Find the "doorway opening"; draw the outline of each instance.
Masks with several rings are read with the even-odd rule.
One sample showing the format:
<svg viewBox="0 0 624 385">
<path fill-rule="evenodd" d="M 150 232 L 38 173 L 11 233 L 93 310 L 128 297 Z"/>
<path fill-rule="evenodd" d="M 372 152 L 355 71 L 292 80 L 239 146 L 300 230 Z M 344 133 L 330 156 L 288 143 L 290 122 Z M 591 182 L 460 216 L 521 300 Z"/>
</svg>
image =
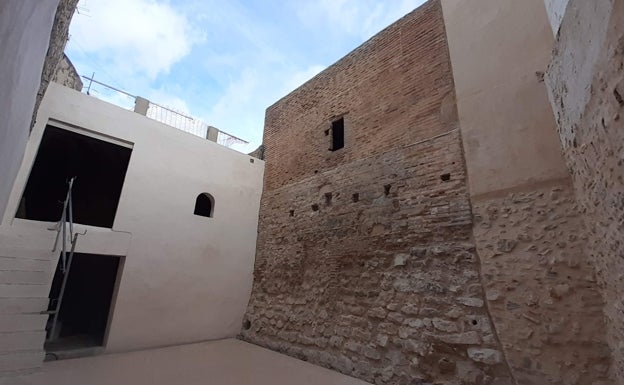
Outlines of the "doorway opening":
<svg viewBox="0 0 624 385">
<path fill-rule="evenodd" d="M 121 257 L 117 256 L 78 253 L 74 253 L 68 270 L 64 291 L 62 288 L 64 275 L 61 270 L 61 262 L 57 267 L 50 292 L 50 310 L 54 310 L 60 300 L 60 305 L 55 327 L 53 313 L 50 317 L 46 326 L 47 336 L 45 350 L 57 358 L 72 358 L 71 352 L 77 353 L 82 350 L 83 354 L 76 354 L 72 356 L 89 355 L 89 349 L 103 346 L 105 339 L 111 307 L 119 276 Z"/>
<path fill-rule="evenodd" d="M 45 129 L 31 172 L 17 212 L 15 217 L 34 221 L 57 222 L 61 217 L 63 205 L 67 192 L 67 181 L 76 176 L 72 191 L 74 222 L 81 224 L 107 228 L 112 228 L 132 150 L 132 148 L 93 137 L 68 130 L 49 125 Z"/>
</svg>

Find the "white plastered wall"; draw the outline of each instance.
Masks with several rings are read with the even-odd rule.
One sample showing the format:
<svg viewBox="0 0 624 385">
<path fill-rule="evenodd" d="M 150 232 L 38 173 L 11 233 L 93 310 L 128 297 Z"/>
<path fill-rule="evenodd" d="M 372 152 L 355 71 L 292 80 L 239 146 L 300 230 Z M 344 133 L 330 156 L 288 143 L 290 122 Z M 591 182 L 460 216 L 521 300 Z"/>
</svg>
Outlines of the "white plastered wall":
<svg viewBox="0 0 624 385">
<path fill-rule="evenodd" d="M 0 4 L 0 216 L 4 212 L 12 184 L 18 172 L 28 138 L 35 101 L 40 85 L 42 72 L 56 9 L 60 0 L 2 0 Z"/>
<path fill-rule="evenodd" d="M 16 180 L 0 232 L 17 247 L 28 244 L 53 245 L 54 233 L 48 230 L 50 223 L 13 219 L 46 124 L 51 119 L 131 143 L 133 148 L 113 228 L 103 229 L 78 225 L 77 231 L 88 230 L 86 235 L 79 238 L 77 251 L 82 252 L 125 256 L 105 350 L 111 352 L 231 337 L 238 333 L 251 289 L 264 162 L 229 149 L 212 142 L 178 130 L 51 82 L 39 111 L 37 122 L 29 141 L 23 163 Z M 193 215 L 195 199 L 202 192 L 209 192 L 215 199 L 214 218 L 207 218 Z"/>
<path fill-rule="evenodd" d="M 563 19 L 569 0 L 544 0 L 548 16 L 554 34 L 555 36 L 558 32 Z"/>
<path fill-rule="evenodd" d="M 474 1 L 452 0 L 443 0 L 442 4 L 456 90 L 457 105 L 471 193 L 472 197 L 534 183 L 564 178 L 568 176 L 561 152 L 553 114 L 548 101 L 547 92 L 541 76 L 546 70 L 550 57 L 553 41 L 542 0 L 478 0 Z"/>
</svg>

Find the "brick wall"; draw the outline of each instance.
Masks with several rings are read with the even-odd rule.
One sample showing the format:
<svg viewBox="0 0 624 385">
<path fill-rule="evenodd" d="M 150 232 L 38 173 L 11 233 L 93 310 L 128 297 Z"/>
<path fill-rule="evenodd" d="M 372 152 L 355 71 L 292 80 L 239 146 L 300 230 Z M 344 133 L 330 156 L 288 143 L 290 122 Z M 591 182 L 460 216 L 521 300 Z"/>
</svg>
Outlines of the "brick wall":
<svg viewBox="0 0 624 385">
<path fill-rule="evenodd" d="M 509 383 L 509 373 L 486 307 L 472 234 L 472 218 L 454 100 L 454 90 L 440 3 L 434 0 L 422 6 L 385 30 L 267 110 L 264 141 L 266 166 L 253 290 L 241 335 L 244 339 L 375 383 L 408 384 L 435 381 L 445 383 L 460 380 L 467 384 Z M 345 148 L 330 152 L 331 121 L 339 117 L 345 117 Z"/>
<path fill-rule="evenodd" d="M 264 134 L 265 154 L 267 162 L 265 189 L 270 190 L 314 176 L 316 172 L 322 172 L 359 159 L 381 154 L 402 145 L 412 143 L 455 128 L 456 121 L 453 101 L 454 89 L 440 6 L 431 2 L 391 26 L 290 94 L 267 109 Z M 332 120 L 345 115 L 345 149 L 334 152 L 329 151 L 330 138 L 324 131 L 330 128 Z"/>
</svg>

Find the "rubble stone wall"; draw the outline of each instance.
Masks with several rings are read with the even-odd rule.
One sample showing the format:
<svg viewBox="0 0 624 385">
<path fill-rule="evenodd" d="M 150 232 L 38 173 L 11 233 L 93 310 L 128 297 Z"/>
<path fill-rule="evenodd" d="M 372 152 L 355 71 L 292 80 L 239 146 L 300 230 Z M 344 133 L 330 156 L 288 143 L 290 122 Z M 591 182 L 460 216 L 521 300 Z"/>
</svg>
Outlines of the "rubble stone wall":
<svg viewBox="0 0 624 385">
<path fill-rule="evenodd" d="M 589 255 L 582 218 L 575 202 L 555 120 L 544 81 L 544 74 L 552 55 L 553 35 L 548 16 L 563 15 L 566 0 L 547 1 L 548 9 L 542 0 L 472 0 L 442 0 L 456 89 L 458 112 L 474 216 L 474 239 L 481 263 L 482 282 L 485 286 L 488 307 L 516 383 L 522 385 L 545 384 L 581 384 L 608 383 L 610 365 L 601 311 L 602 302 Z"/>
<path fill-rule="evenodd" d="M 588 2 L 581 0 L 570 0 L 555 46 L 552 62 L 547 75 L 547 83 L 558 124 L 565 157 L 573 178 L 576 195 L 581 206 L 588 231 L 587 248 L 591 260 L 596 268 L 606 304 L 604 309 L 607 327 L 607 339 L 613 353 L 615 374 L 619 384 L 624 384 L 624 109 L 624 6 L 624 2 L 609 0 L 598 2 Z"/>
<path fill-rule="evenodd" d="M 475 221 L 474 234 L 482 267 L 482 272 L 488 306 L 517 384 L 526 385 L 550 383 L 579 384 L 608 384 L 611 356 L 604 334 L 603 302 L 593 266 L 587 256 L 587 238 L 581 212 L 568 179 L 529 186 L 491 198 L 472 202 Z"/>
<path fill-rule="evenodd" d="M 43 69 L 41 76 L 41 82 L 35 103 L 35 107 L 33 113 L 31 128 L 34 126 L 37 113 L 40 104 L 49 83 L 55 75 L 58 66 L 64 56 L 64 50 L 69 37 L 69 26 L 79 0 L 60 0 L 56 12 L 53 26 L 51 31 L 49 44 Z"/>
<path fill-rule="evenodd" d="M 76 69 L 72 63 L 64 53 L 62 58 L 59 62 L 57 66 L 56 70 L 53 76 L 52 81 L 62 85 L 73 89 L 78 91 L 82 91 L 83 83 Z"/>
<path fill-rule="evenodd" d="M 253 290 L 241 334 L 242 339 L 375 383 L 406 384 L 434 382 L 442 384 L 511 384 L 508 369 L 486 307 L 480 276 L 480 267 L 472 237 L 472 217 L 454 99 L 453 82 L 440 3 L 430 1 L 385 30 L 267 110 L 264 139 L 266 164 Z M 345 148 L 331 152 L 331 121 L 343 116 L 345 123 Z"/>
</svg>

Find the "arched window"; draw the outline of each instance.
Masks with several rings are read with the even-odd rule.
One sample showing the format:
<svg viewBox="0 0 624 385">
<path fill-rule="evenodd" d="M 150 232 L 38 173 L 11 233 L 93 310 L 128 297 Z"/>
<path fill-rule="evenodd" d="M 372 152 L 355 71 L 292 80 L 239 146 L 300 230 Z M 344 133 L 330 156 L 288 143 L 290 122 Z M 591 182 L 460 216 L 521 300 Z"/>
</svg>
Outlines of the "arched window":
<svg viewBox="0 0 624 385">
<path fill-rule="evenodd" d="M 197 196 L 195 206 L 194 214 L 200 216 L 209 217 L 213 217 L 214 207 L 214 198 L 208 193 L 202 193 Z"/>
</svg>

